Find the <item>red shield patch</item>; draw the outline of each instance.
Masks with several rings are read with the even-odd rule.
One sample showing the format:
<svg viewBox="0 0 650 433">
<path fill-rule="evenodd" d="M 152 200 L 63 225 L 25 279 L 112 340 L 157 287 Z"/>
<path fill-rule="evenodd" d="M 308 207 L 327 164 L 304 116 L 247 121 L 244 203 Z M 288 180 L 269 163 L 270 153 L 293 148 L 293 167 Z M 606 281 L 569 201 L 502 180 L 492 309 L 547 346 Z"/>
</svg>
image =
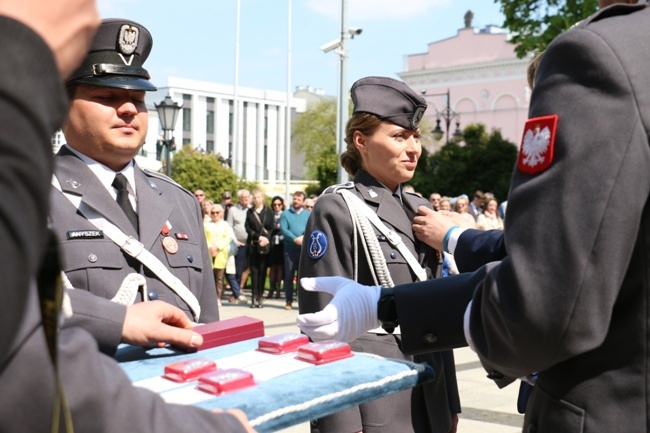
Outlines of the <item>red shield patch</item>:
<svg viewBox="0 0 650 433">
<path fill-rule="evenodd" d="M 529 119 L 525 125 L 521 146 L 519 152 L 517 164 L 519 170 L 526 173 L 533 174 L 546 170 L 551 164 L 553 159 L 555 138 L 558 119 L 558 115 L 551 115 Z"/>
</svg>

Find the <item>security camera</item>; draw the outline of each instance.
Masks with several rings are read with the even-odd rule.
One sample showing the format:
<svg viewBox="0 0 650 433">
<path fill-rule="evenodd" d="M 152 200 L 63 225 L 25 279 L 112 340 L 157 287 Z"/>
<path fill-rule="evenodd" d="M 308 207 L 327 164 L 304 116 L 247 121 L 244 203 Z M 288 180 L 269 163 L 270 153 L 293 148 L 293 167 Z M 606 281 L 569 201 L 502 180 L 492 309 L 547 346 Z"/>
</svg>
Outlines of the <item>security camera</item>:
<svg viewBox="0 0 650 433">
<path fill-rule="evenodd" d="M 325 53 L 327 53 L 331 51 L 341 47 L 341 41 L 340 39 L 336 39 L 321 46 L 320 49 Z"/>
<path fill-rule="evenodd" d="M 349 35 L 350 33 L 351 38 L 354 38 L 355 35 L 359 35 L 362 33 L 362 29 L 360 28 L 356 28 L 352 27 L 348 29 Z"/>
</svg>

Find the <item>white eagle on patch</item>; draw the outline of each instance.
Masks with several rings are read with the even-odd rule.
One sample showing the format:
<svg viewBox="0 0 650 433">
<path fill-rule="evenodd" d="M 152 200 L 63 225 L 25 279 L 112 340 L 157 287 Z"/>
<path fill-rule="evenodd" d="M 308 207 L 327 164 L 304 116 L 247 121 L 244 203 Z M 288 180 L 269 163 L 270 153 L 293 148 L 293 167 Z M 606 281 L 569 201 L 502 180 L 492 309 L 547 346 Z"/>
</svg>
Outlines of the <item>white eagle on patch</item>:
<svg viewBox="0 0 650 433">
<path fill-rule="evenodd" d="M 547 126 L 540 130 L 538 127 L 534 129 L 528 129 L 525 134 L 522 145 L 522 151 L 525 156 L 522 162 L 526 165 L 533 167 L 545 161 L 545 155 L 548 149 L 551 137 L 551 132 Z"/>
</svg>

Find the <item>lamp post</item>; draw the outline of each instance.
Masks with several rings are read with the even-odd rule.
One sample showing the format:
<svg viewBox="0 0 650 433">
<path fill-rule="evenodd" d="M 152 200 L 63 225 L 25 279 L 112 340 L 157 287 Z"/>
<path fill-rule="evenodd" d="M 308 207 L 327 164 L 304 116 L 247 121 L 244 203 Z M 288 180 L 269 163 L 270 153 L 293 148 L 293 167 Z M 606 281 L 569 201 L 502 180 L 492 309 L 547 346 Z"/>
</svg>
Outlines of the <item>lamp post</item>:
<svg viewBox="0 0 650 433">
<path fill-rule="evenodd" d="M 458 143 L 463 139 L 463 135 L 460 129 L 460 114 L 452 110 L 450 104 L 450 90 L 448 89 L 446 93 L 440 93 L 426 96 L 446 96 L 446 106 L 441 110 L 436 110 L 436 126 L 432 133 L 435 140 L 440 140 L 444 133 L 442 130 L 440 125 L 441 119 L 444 119 L 446 127 L 446 143 L 449 143 L 449 134 L 451 122 L 455 120 L 456 122 L 456 129 L 452 137 L 454 142 Z M 426 90 L 422 93 L 426 95 Z"/>
<path fill-rule="evenodd" d="M 164 134 L 164 139 L 162 143 L 166 150 L 166 172 L 167 176 L 171 177 L 171 161 L 170 156 L 172 151 L 175 150 L 175 144 L 173 134 L 172 134 L 180 111 L 183 106 L 174 101 L 173 101 L 170 95 L 167 95 L 163 101 L 159 104 L 154 104 L 159 116 L 160 123 Z"/>
<path fill-rule="evenodd" d="M 341 0 L 341 34 L 340 38 L 323 45 L 319 48 L 326 53 L 333 50 L 340 56 L 338 84 L 337 111 L 336 146 L 338 156 L 345 150 L 346 146 L 344 141 L 345 133 L 345 127 L 347 123 L 349 115 L 347 80 L 347 64 L 348 40 L 362 33 L 362 29 L 358 28 L 347 27 L 347 0 Z M 339 163 L 338 168 L 337 183 L 343 183 L 348 180 L 346 172 Z"/>
</svg>

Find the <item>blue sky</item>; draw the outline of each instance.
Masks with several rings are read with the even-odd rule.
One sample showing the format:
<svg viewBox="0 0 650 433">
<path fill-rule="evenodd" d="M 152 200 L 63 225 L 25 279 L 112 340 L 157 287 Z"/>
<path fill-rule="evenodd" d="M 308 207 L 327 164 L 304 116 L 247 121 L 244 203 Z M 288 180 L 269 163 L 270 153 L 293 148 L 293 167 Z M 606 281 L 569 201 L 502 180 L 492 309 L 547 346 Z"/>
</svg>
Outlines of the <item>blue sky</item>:
<svg viewBox="0 0 650 433">
<path fill-rule="evenodd" d="M 152 75 L 152 82 L 162 87 L 168 76 L 173 76 L 234 85 L 237 0 L 97 0 L 102 18 L 128 18 L 140 23 L 149 29 L 154 39 L 153 51 L 145 65 Z M 404 70 L 404 55 L 426 52 L 429 43 L 454 36 L 464 24 L 463 15 L 470 9 L 474 15 L 473 26 L 481 28 L 490 24 L 501 26 L 504 18 L 494 0 L 348 0 L 348 27 L 363 28 L 363 33 L 349 42 L 348 72 L 347 79 L 348 87 L 356 80 L 364 76 L 377 75 L 399 78 L 395 74 Z M 287 87 L 287 54 L 288 0 L 240 0 L 239 86 L 285 91 Z M 339 37 L 341 1 L 336 0 L 291 0 L 292 14 L 291 63 L 291 88 L 306 86 L 322 89 L 329 95 L 336 95 L 339 57 L 335 52 L 323 53 L 319 47 Z"/>
</svg>

